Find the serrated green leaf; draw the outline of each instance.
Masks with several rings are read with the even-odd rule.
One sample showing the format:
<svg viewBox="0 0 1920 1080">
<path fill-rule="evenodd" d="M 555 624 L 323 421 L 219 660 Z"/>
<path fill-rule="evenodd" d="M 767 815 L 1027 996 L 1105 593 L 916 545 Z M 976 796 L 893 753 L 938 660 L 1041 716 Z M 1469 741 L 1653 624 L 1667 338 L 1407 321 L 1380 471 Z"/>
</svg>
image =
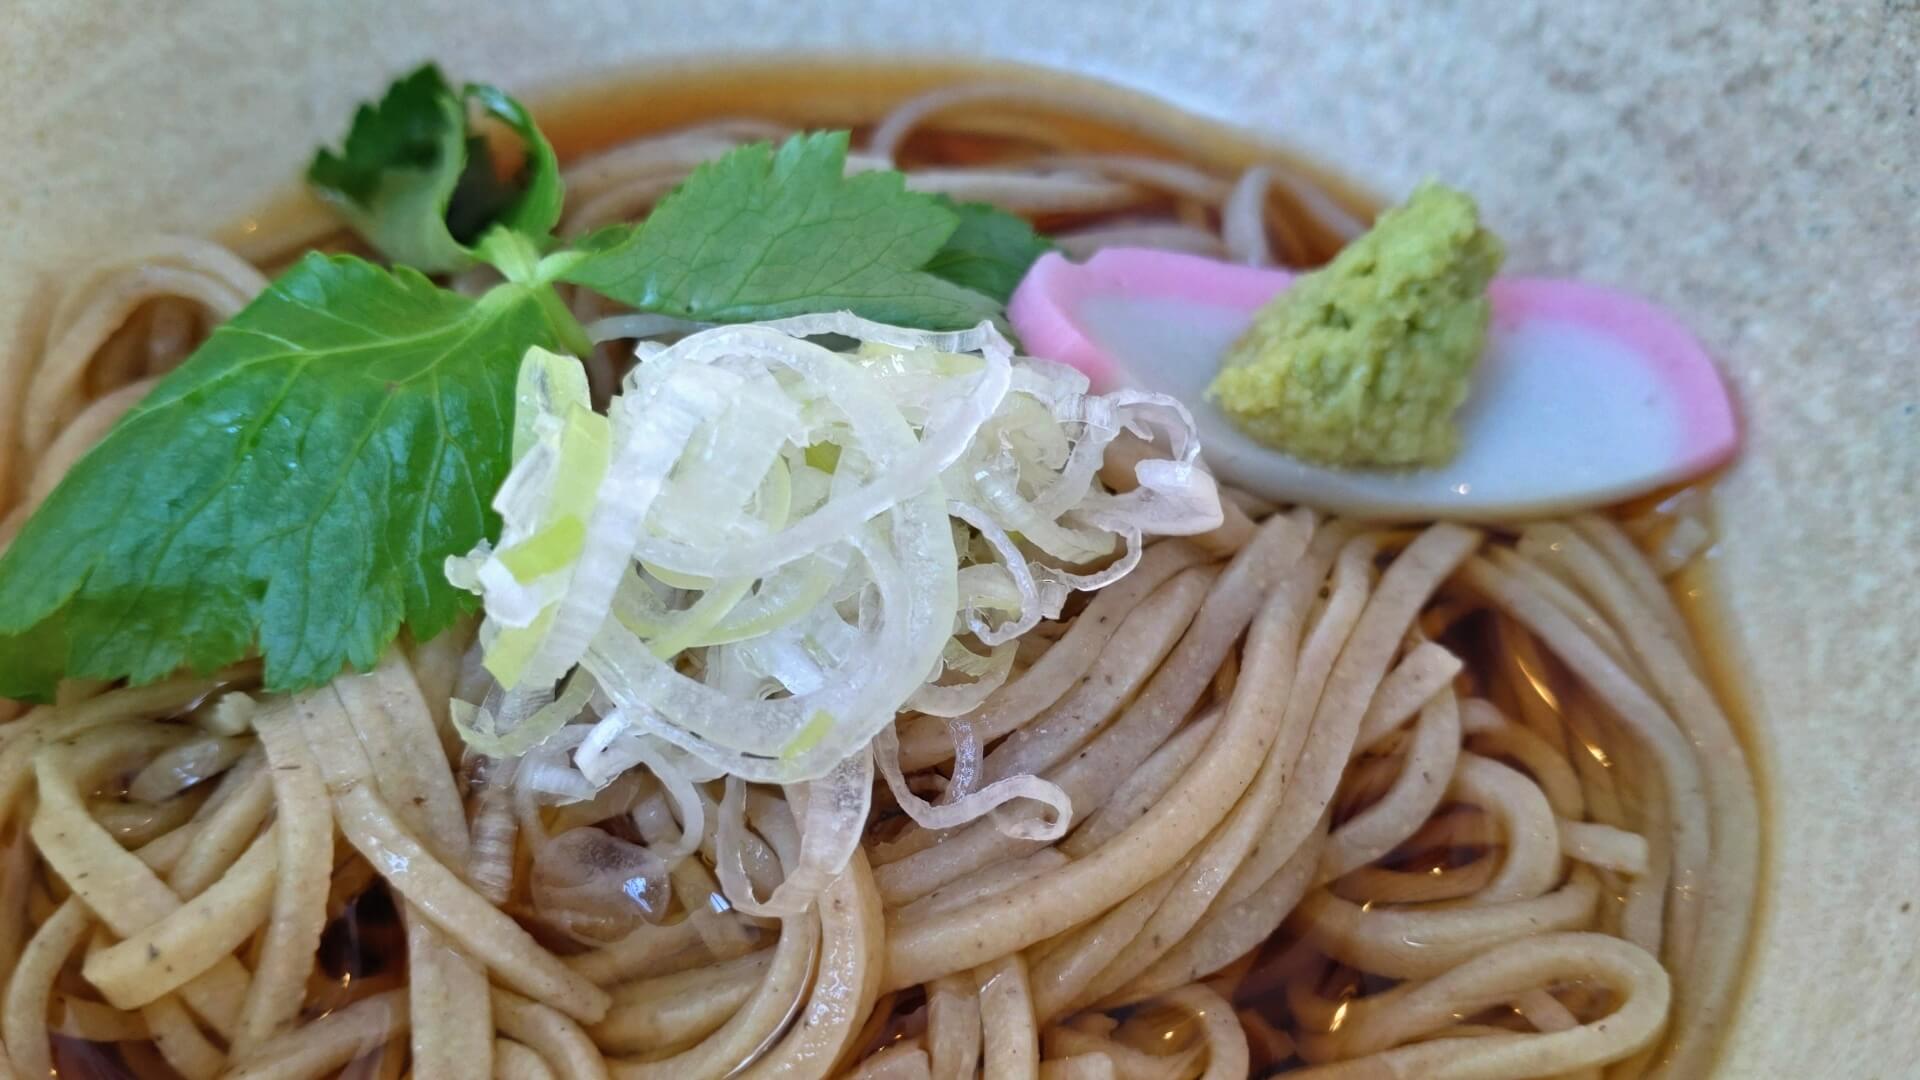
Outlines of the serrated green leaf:
<svg viewBox="0 0 1920 1080">
<path fill-rule="evenodd" d="M 44 699 L 55 675 L 152 680 L 184 667 L 206 672 L 259 650 L 269 689 L 284 690 L 325 682 L 343 667 L 372 665 L 405 622 L 423 641 L 446 626 L 472 599 L 444 581 L 443 563 L 495 529 L 488 502 L 507 471 L 516 370 L 529 345 L 553 346 L 558 336 L 533 289 L 509 283 L 476 300 L 439 288 L 411 269 L 390 272 L 353 257 L 309 254 L 164 379 L 77 464 L 27 523 L 0 563 L 0 692 Z M 65 654 L 52 664 L 44 654 L 63 634 Z"/>
<path fill-rule="evenodd" d="M 558 165 L 551 147 L 522 105 L 494 87 L 472 83 L 457 93 L 431 63 L 394 82 L 379 102 L 360 106 L 339 153 L 321 148 L 308 170 L 308 183 L 387 259 L 430 273 L 453 271 L 473 263 L 471 244 L 490 227 L 500 224 L 538 239 L 547 235 L 559 218 L 562 194 Z M 527 158 L 512 181 L 501 181 L 487 152 L 487 141 L 470 129 L 467 102 L 507 124 L 523 142 Z"/>
<path fill-rule="evenodd" d="M 952 235 L 924 268 L 927 272 L 1005 303 L 1037 257 L 1055 248 L 1052 243 L 1040 235 L 1023 219 L 984 202 L 956 203 L 941 196 L 941 202 L 956 213 L 960 222 Z"/>
<path fill-rule="evenodd" d="M 941 329 L 965 327 L 1000 313 L 995 300 L 923 270 L 960 224 L 958 215 L 931 197 L 906 191 L 901 173 L 880 171 L 844 176 L 847 133 L 829 132 L 793 136 L 776 151 L 766 143 L 745 146 L 699 168 L 640 225 L 601 230 L 578 246 L 587 254 L 561 276 L 639 309 L 703 321 L 740 322 L 840 309 L 892 324 Z"/>
</svg>

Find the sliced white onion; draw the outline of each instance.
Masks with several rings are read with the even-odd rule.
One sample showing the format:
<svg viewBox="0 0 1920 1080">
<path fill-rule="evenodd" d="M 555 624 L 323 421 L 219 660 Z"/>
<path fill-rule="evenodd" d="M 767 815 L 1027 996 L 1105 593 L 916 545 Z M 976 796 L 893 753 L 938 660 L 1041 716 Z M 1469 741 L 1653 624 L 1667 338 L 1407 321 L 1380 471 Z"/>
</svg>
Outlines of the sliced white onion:
<svg viewBox="0 0 1920 1080">
<path fill-rule="evenodd" d="M 876 761 L 904 808 L 929 827 L 950 828 L 1021 798 L 1045 804 L 1051 815 L 1006 825 L 1014 836 L 1052 838 L 1066 829 L 1071 809 L 1057 786 L 1027 775 L 976 790 L 960 775 L 937 806 L 904 789 L 891 724 L 902 708 L 945 717 L 965 715 L 1007 680 L 1017 660 L 1016 638 L 1060 613 L 1070 594 L 1118 580 L 1137 563 L 1147 535 L 1201 532 L 1221 523 L 1217 489 L 1199 464 L 1191 418 L 1176 400 L 1135 391 L 1090 396 L 1085 375 L 1057 363 L 1018 358 L 994 326 L 926 333 L 832 313 L 694 331 L 666 345 L 644 340 L 605 418 L 583 414 L 586 384 L 551 354 L 530 354 L 517 395 L 514 466 L 493 503 L 505 522 L 500 541 L 448 562 L 449 579 L 482 595 L 488 615 L 478 638 L 498 682 L 454 720 L 477 750 L 519 760 L 515 782 L 527 798 L 584 800 L 630 769 L 646 769 L 660 781 L 685 827 L 661 858 L 681 858 L 700 843 L 706 816 L 698 783 L 724 776 L 737 803 L 747 782 L 784 784 L 798 811 L 800 848 L 772 897 L 756 897 L 739 874 L 722 875 L 732 901 L 750 915 L 781 915 L 803 910 L 859 846 Z M 1136 465 L 1136 488 L 1116 495 L 1099 480 L 1107 447 L 1128 431 L 1165 451 Z M 685 324 L 607 321 L 604 333 L 685 333 Z M 723 805 L 716 844 L 737 850 L 738 808 L 732 826 Z M 852 351 L 830 350 L 820 338 L 853 339 Z"/>
<path fill-rule="evenodd" d="M 1072 803 L 1061 787 L 1030 773 L 1010 776 L 938 805 L 926 802 L 910 790 L 900 769 L 898 737 L 891 725 L 874 738 L 873 755 L 896 801 L 912 820 L 927 829 L 942 830 L 965 824 L 1015 800 L 1026 799 L 1044 804 L 1051 812 L 1047 817 L 1008 818 L 1001 830 L 1011 838 L 1050 842 L 1064 835 L 1072 821 Z M 996 816 L 997 825 L 1004 819 Z"/>
</svg>

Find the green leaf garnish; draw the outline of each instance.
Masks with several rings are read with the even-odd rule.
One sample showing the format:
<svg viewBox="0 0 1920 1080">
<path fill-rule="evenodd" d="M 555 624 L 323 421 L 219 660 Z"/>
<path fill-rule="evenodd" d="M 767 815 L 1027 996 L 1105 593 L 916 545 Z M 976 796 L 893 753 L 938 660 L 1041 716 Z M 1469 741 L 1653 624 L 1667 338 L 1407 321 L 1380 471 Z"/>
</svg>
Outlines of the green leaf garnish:
<svg viewBox="0 0 1920 1080">
<path fill-rule="evenodd" d="M 519 102 L 482 83 L 455 91 L 431 64 L 398 79 L 378 102 L 361 106 L 339 152 L 319 150 L 307 180 L 397 268 L 390 271 L 349 256 L 308 255 L 211 337 L 72 468 L 0 558 L 0 696 L 47 700 L 62 677 L 154 680 L 184 667 L 205 672 L 258 653 L 269 690 L 295 690 L 374 663 L 404 624 L 425 641 L 474 601 L 445 580 L 444 561 L 497 531 L 489 503 L 510 467 L 516 374 L 532 345 L 583 355 L 592 347 L 552 284 L 571 280 L 642 310 L 713 322 L 749 321 L 840 309 L 894 324 L 947 330 L 994 318 L 1028 265 L 1050 246 L 1019 219 L 986 206 L 910 192 L 893 170 L 844 176 L 847 132 L 818 133 L 739 149 L 697 170 L 640 225 L 607 228 L 568 249 L 551 240 L 564 197 L 555 153 Z M 536 577 L 572 556 L 584 525 L 560 520 L 513 553 L 512 572 Z M 502 178 L 469 109 L 507 125 L 523 144 L 526 160 L 513 178 Z M 508 280 L 477 300 L 438 287 L 421 275 L 465 268 L 482 259 Z"/>
<path fill-rule="evenodd" d="M 959 215 L 958 227 L 924 269 L 930 273 L 1004 303 L 1010 296 L 1033 262 L 1056 246 L 1035 232 L 1026 220 L 985 203 L 956 203 L 943 197 L 939 200 Z"/>
<path fill-rule="evenodd" d="M 0 563 L 0 694 L 45 699 L 56 675 L 152 680 L 184 667 L 207 671 L 260 651 L 269 690 L 324 683 L 348 664 L 369 667 L 405 622 L 423 640 L 442 629 L 472 601 L 443 578 L 445 557 L 464 553 L 494 526 L 488 504 L 508 467 L 515 371 L 529 345 L 553 346 L 560 338 L 534 288 L 508 283 L 476 300 L 439 288 L 411 269 L 388 272 L 355 257 L 310 254 L 213 335 L 80 461 L 27 523 Z M 64 638 L 64 657 L 46 656 Z"/>
<path fill-rule="evenodd" d="M 309 168 L 307 181 L 370 243 L 390 260 L 432 273 L 458 270 L 475 261 L 470 245 L 490 227 L 498 224 L 529 236 L 544 237 L 559 219 L 562 194 L 557 161 L 550 145 L 520 104 L 494 87 L 472 83 L 457 93 L 430 63 L 395 82 L 379 102 L 359 107 L 340 153 L 321 148 Z M 511 183 L 497 176 L 486 138 L 470 130 L 468 101 L 510 127 L 523 142 L 527 158 Z"/>
<path fill-rule="evenodd" d="M 969 326 L 1000 313 L 997 301 L 924 269 L 956 232 L 960 215 L 932 197 L 907 191 L 901 174 L 889 170 L 843 176 L 848 140 L 846 131 L 795 135 L 776 151 L 766 143 L 745 146 L 699 168 L 640 225 L 602 229 L 581 245 L 588 255 L 561 276 L 639 309 L 703 321 L 739 322 L 842 309 L 879 321 L 939 330 Z"/>
</svg>

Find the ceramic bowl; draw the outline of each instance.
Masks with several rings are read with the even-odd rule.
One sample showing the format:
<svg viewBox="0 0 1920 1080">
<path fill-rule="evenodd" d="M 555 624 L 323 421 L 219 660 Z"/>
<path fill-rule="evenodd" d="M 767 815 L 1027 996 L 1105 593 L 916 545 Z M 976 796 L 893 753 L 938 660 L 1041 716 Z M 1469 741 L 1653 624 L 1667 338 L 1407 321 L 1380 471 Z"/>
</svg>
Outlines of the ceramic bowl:
<svg viewBox="0 0 1920 1080">
<path fill-rule="evenodd" d="M 1718 1071 L 1725 1076 L 1904 1077 L 1920 1056 L 1920 744 L 1911 727 L 1920 711 L 1920 370 L 1920 119 L 1920 19 L 1909 5 L 1480 1 L 1411 5 L 1194 0 L 1181 5 L 972 0 L 965 4 L 704 0 L 700 3 L 210 0 L 135 7 L 59 0 L 10 0 L 0 33 L 0 342 L 9 342 L 48 275 L 134 232 L 207 232 L 240 219 L 290 183 L 315 144 L 335 135 L 352 105 L 422 58 L 530 95 L 695 55 L 742 59 L 775 49 L 1018 59 L 1128 84 L 1299 149 L 1390 197 L 1432 174 L 1474 191 L 1510 247 L 1509 268 L 1627 284 L 1683 315 L 1722 360 L 1742 403 L 1747 451 L 1720 484 L 1713 585 L 1762 783 L 1767 843 L 1757 929 L 1741 1002 Z"/>
</svg>

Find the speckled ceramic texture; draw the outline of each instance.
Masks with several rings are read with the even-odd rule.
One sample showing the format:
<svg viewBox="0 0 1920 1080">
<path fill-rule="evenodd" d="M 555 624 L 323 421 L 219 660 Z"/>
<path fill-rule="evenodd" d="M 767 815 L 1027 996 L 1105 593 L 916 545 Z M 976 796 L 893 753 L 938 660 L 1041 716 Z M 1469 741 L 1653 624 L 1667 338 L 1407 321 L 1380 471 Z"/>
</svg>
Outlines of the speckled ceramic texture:
<svg viewBox="0 0 1920 1080">
<path fill-rule="evenodd" d="M 1290 143 L 1392 195 L 1431 174 L 1474 190 L 1510 246 L 1510 268 L 1625 283 L 1682 313 L 1723 360 L 1742 401 L 1750 450 L 1720 488 L 1724 537 L 1715 553 L 1747 666 L 1770 821 L 1765 893 L 1750 979 L 1721 1076 L 1912 1077 L 1920 1064 L 1920 430 L 1920 9 L 1912 2 L 1465 0 L 1413 4 L 1351 0 L 1141 3 L 704 0 L 698 3 L 232 0 L 131 4 L 6 0 L 0 12 L 0 342 L 7 342 L 40 277 L 131 230 L 211 230 L 286 184 L 313 145 L 397 69 L 424 58 L 522 90 L 653 57 L 775 48 L 938 51 L 1028 60 L 1120 80 Z"/>
</svg>

